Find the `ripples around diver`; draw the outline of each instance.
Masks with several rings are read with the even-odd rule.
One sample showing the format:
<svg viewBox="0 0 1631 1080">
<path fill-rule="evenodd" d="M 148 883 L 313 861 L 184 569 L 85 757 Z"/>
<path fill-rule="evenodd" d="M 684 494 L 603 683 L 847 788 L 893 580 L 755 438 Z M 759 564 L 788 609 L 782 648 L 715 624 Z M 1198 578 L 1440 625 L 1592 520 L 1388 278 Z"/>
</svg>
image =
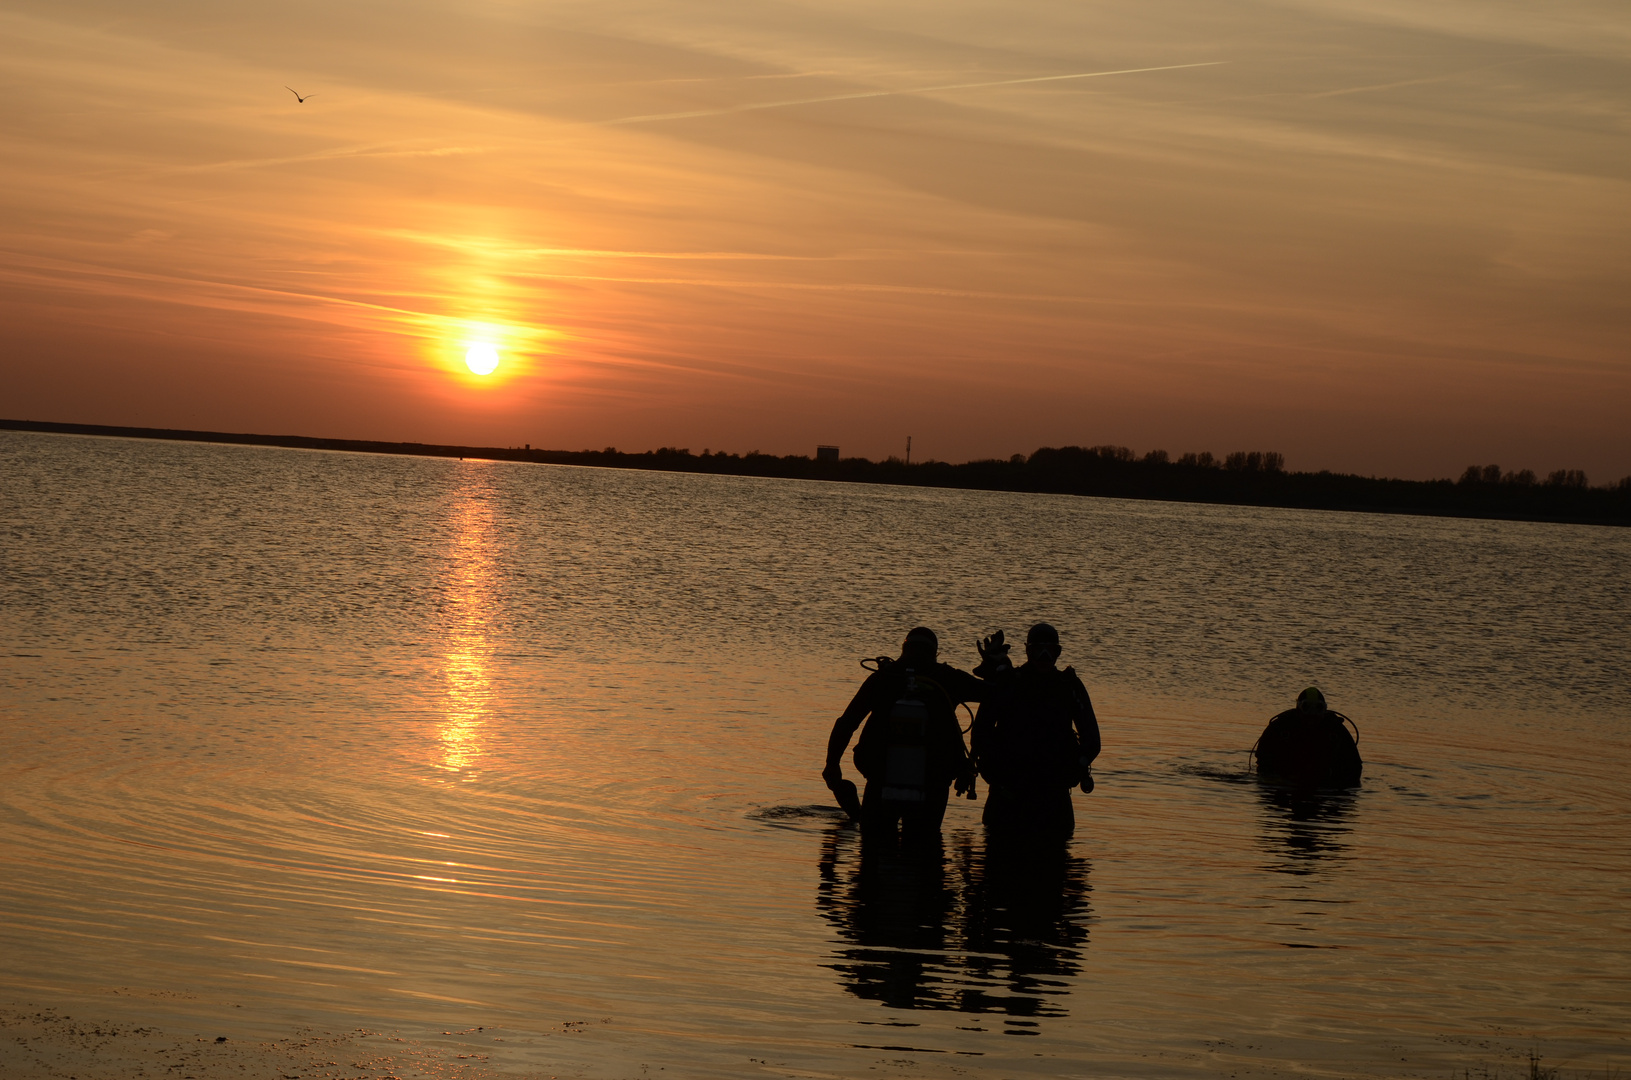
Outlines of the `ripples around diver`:
<svg viewBox="0 0 1631 1080">
<path fill-rule="evenodd" d="M 1356 824 L 1361 788 L 1341 789 L 1294 789 L 1265 780 L 1252 771 L 1185 764 L 1177 773 L 1239 788 L 1254 788 L 1261 807 L 1260 844 L 1276 860 L 1264 868 L 1270 871 L 1299 876 L 1312 875 L 1345 858 L 1349 845 L 1346 839 Z"/>
<path fill-rule="evenodd" d="M 835 825 L 824 833 L 816 902 L 819 913 L 835 928 L 840 946 L 829 965 L 849 993 L 897 1009 L 926 1009 L 1004 1015 L 1007 1034 L 1035 1034 L 1036 1018 L 1065 1016 L 1064 997 L 1082 966 L 1091 915 L 1088 860 L 1070 854 L 1066 840 L 1042 845 L 1006 843 L 970 833 L 918 846 L 863 840 L 855 829 Z"/>
</svg>

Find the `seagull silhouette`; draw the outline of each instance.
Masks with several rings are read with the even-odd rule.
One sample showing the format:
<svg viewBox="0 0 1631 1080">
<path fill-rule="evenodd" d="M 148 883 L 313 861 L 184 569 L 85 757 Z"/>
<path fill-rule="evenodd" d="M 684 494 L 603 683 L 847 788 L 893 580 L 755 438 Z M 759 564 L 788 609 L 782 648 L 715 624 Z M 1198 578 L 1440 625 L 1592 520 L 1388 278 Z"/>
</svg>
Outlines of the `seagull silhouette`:
<svg viewBox="0 0 1631 1080">
<path fill-rule="evenodd" d="M 285 88 L 295 95 L 299 103 L 303 103 L 308 98 L 315 95 L 302 96 L 291 88 L 286 86 Z"/>
</svg>

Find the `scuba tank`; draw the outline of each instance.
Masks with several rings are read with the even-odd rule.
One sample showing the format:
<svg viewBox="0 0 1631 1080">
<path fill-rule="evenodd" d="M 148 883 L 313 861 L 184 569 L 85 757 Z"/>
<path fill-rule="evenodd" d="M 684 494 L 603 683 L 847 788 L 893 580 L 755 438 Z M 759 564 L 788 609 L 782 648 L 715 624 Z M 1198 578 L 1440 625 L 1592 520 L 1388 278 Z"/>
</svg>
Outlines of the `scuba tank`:
<svg viewBox="0 0 1631 1080">
<path fill-rule="evenodd" d="M 966 754 L 949 695 L 937 680 L 918 673 L 904 661 L 881 657 L 862 661 L 862 666 L 876 673 L 888 672 L 890 679 L 879 688 L 878 699 L 855 745 L 852 761 L 868 782 L 868 791 L 882 801 L 898 804 L 922 804 L 928 802 L 966 766 Z"/>
<path fill-rule="evenodd" d="M 923 691 L 935 685 L 924 679 L 921 688 L 917 676 L 908 668 L 905 689 L 883 718 L 883 775 L 880 795 L 889 802 L 925 802 L 928 782 L 928 740 L 930 711 Z"/>
</svg>

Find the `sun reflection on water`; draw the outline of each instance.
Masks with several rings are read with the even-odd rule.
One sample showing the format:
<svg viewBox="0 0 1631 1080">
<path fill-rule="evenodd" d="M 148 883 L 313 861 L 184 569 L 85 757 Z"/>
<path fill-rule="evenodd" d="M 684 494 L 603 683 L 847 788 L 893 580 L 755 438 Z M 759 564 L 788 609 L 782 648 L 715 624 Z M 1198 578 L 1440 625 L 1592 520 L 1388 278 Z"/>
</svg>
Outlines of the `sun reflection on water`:
<svg viewBox="0 0 1631 1080">
<path fill-rule="evenodd" d="M 470 781 L 482 755 L 482 733 L 490 718 L 492 689 L 489 673 L 491 647 L 487 632 L 494 608 L 493 526 L 492 512 L 485 485 L 479 480 L 480 465 L 467 463 L 465 476 L 456 493 L 452 514 L 453 534 L 448 554 L 448 613 L 443 671 L 446 682 L 446 714 L 437 731 L 434 765 Z"/>
</svg>

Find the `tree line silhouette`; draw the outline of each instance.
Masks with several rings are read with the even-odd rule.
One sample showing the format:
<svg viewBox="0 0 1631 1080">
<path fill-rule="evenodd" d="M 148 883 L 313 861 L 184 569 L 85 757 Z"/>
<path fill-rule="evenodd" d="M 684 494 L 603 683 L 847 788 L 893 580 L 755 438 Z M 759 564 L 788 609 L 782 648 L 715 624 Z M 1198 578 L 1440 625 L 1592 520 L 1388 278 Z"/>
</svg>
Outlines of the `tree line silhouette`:
<svg viewBox="0 0 1631 1080">
<path fill-rule="evenodd" d="M 1416 481 L 1330 472 L 1290 472 L 1278 451 L 1235 451 L 1219 459 L 1209 452 L 1186 452 L 1174 458 L 1164 449 L 1140 454 L 1118 445 L 1043 447 L 1029 454 L 955 464 L 933 460 L 909 462 L 893 456 L 878 461 L 856 456 L 822 461 L 813 456 L 739 453 L 671 447 L 629 454 L 610 447 L 600 450 L 564 451 L 516 447 L 479 447 L 0 420 L 0 429 L 446 457 L 461 457 L 614 468 L 1212 503 L 1626 525 L 1631 524 L 1631 475 L 1606 486 L 1591 486 L 1581 470 L 1556 470 L 1542 480 L 1531 469 L 1503 470 L 1497 465 L 1469 466 L 1458 479 Z"/>
</svg>

